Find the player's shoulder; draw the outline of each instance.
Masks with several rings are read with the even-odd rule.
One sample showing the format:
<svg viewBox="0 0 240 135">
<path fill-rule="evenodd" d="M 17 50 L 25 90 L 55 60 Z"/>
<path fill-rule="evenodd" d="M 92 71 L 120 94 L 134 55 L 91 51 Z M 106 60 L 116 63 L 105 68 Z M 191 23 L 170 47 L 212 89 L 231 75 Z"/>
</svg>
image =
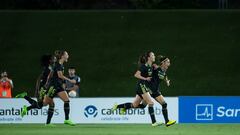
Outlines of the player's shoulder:
<svg viewBox="0 0 240 135">
<path fill-rule="evenodd" d="M 157 69 L 157 70 L 159 74 L 163 75 L 167 75 L 165 74 L 167 73 L 160 68 Z"/>
<path fill-rule="evenodd" d="M 74 79 L 78 82 L 82 81 L 81 80 L 81 78 L 77 75 L 75 75 Z"/>
<path fill-rule="evenodd" d="M 147 69 L 147 66 L 145 64 L 141 64 L 139 67 L 139 69 Z"/>
<path fill-rule="evenodd" d="M 80 78 L 80 76 L 76 75 L 75 74 L 75 78 Z"/>
<path fill-rule="evenodd" d="M 58 63 L 55 63 L 54 67 L 57 68 L 64 68 L 64 65 L 57 62 Z"/>
</svg>

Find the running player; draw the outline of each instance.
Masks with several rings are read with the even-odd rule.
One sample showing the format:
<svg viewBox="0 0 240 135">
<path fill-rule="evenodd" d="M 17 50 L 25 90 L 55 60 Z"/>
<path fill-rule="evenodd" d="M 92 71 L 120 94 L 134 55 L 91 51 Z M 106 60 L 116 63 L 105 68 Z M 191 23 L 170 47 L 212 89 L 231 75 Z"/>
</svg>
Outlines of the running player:
<svg viewBox="0 0 240 135">
<path fill-rule="evenodd" d="M 41 58 L 41 65 L 43 68 L 43 70 L 39 77 L 38 77 L 36 85 L 36 89 L 35 94 L 37 98 L 37 101 L 29 97 L 26 92 L 21 93 L 16 96 L 16 98 L 23 98 L 27 100 L 31 105 L 27 107 L 28 106 L 24 105 L 21 112 L 21 116 L 23 117 L 29 110 L 37 108 L 37 109 L 41 109 L 44 105 L 43 103 L 43 99 L 46 93 L 46 89 L 48 80 L 52 71 L 54 64 L 56 61 L 56 57 L 51 55 L 43 55 Z"/>
<path fill-rule="evenodd" d="M 159 56 L 157 61 L 161 64 L 158 65 L 154 64 L 153 66 L 154 68 L 152 78 L 150 83 L 151 95 L 156 101 L 162 105 L 162 112 L 165 120 L 165 124 L 167 127 L 172 125 L 176 123 L 176 121 L 174 120 L 169 120 L 168 117 L 167 104 L 164 99 L 160 91 L 160 83 L 163 81 L 165 81 L 168 87 L 169 85 L 170 87 L 170 81 L 168 78 L 166 74 L 166 72 L 170 65 L 170 59 L 164 56 Z M 126 103 L 122 105 L 121 105 L 117 108 L 121 108 L 121 112 L 122 114 L 127 110 L 125 109 L 136 108 L 145 108 L 146 106 L 146 105 L 145 101 L 134 100 L 134 102 L 132 103 Z"/>
<path fill-rule="evenodd" d="M 170 65 L 170 59 L 168 57 L 159 55 L 161 56 L 158 56 L 157 60 L 159 63 L 159 65 L 155 65 L 154 67 L 155 69 L 153 71 L 153 78 L 152 78 L 150 87 L 152 92 L 151 95 L 160 105 L 161 103 L 162 109 L 162 113 L 164 117 L 166 126 L 170 126 L 176 123 L 176 121 L 174 120 L 169 120 L 168 117 L 167 103 L 166 102 L 164 99 L 164 98 L 160 91 L 160 83 L 163 81 L 165 81 L 168 87 L 169 85 L 170 87 L 170 80 L 168 78 L 166 73 Z"/>
<path fill-rule="evenodd" d="M 152 76 L 152 70 L 153 72 L 152 64 L 155 60 L 155 56 L 153 52 L 147 52 L 146 54 L 140 57 L 139 62 L 140 67 L 136 72 L 134 76 L 138 79 L 136 90 L 136 95 L 134 103 L 136 103 L 137 104 L 125 103 L 127 104 L 113 105 L 115 106 L 111 109 L 114 110 L 115 110 L 119 108 L 131 108 L 132 104 L 134 107 L 138 107 L 141 101 L 144 100 L 148 106 L 148 110 L 151 118 L 152 124 L 152 126 L 156 126 L 160 125 L 160 124 L 156 122 L 153 105 L 154 107 L 154 103 L 151 98 L 149 91 L 150 91 L 149 87 Z"/>
<path fill-rule="evenodd" d="M 69 56 L 67 52 L 65 51 L 57 51 L 55 52 L 57 60 L 57 61 L 53 69 L 53 73 L 49 83 L 50 88 L 47 91 L 43 101 L 45 104 L 49 104 L 50 105 L 51 111 L 48 112 L 47 123 L 48 124 L 50 124 L 53 114 L 54 110 L 54 105 L 53 103 L 51 107 L 51 103 L 53 102 L 53 99 L 57 94 L 64 103 L 64 107 L 65 117 L 64 124 L 70 125 L 72 126 L 76 125 L 69 119 L 70 108 L 70 104 L 69 106 L 70 101 L 66 91 L 64 90 L 63 85 L 64 81 L 66 80 L 72 83 L 76 83 L 76 81 L 74 80 L 72 80 L 64 76 L 63 71 L 64 73 L 64 66 L 63 64 L 68 61 Z"/>
</svg>

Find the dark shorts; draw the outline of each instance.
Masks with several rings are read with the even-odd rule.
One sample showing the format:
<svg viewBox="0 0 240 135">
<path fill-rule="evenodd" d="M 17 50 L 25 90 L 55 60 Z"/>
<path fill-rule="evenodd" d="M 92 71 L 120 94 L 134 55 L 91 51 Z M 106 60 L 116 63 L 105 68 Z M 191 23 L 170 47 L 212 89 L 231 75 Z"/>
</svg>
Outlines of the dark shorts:
<svg viewBox="0 0 240 135">
<path fill-rule="evenodd" d="M 162 95 L 160 91 L 153 92 L 149 91 L 150 94 L 152 98 L 155 98 L 161 95 Z M 136 94 L 141 97 L 143 100 L 142 94 L 138 93 Z"/>
<path fill-rule="evenodd" d="M 140 83 L 138 85 L 137 83 L 136 90 L 136 94 L 140 96 L 142 99 L 142 94 L 149 92 L 151 92 L 150 88 L 147 86 L 145 85 L 147 84 Z"/>
<path fill-rule="evenodd" d="M 46 94 L 48 97 L 53 98 L 60 92 L 65 91 L 63 87 L 59 85 L 54 85 L 56 86 L 52 85 L 54 86 L 50 86 L 47 91 Z"/>
<path fill-rule="evenodd" d="M 158 96 L 162 95 L 160 91 L 158 90 L 159 91 L 154 91 L 151 93 L 151 97 L 154 98 L 158 97 Z"/>
</svg>

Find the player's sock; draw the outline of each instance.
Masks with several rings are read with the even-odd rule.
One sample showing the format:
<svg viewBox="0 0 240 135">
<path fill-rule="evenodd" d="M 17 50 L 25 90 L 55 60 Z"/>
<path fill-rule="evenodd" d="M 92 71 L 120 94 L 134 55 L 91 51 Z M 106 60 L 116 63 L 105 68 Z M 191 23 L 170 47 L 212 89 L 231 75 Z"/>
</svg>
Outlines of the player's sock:
<svg viewBox="0 0 240 135">
<path fill-rule="evenodd" d="M 125 109 L 129 109 L 132 108 L 132 103 L 125 103 L 124 106 Z"/>
<path fill-rule="evenodd" d="M 145 109 L 144 108 L 148 105 L 141 103 L 143 104 L 139 104 L 137 108 Z"/>
<path fill-rule="evenodd" d="M 21 93 L 17 95 L 16 94 L 16 98 L 23 98 L 29 102 L 30 104 L 34 104 L 36 101 L 31 98 L 28 96 L 27 97 L 27 92 L 22 92 L 24 93 Z"/>
<path fill-rule="evenodd" d="M 71 101 L 65 101 L 64 104 L 64 108 L 65 116 L 65 120 L 69 120 L 69 116 L 70 108 L 69 102 Z"/>
<path fill-rule="evenodd" d="M 133 108 L 133 107 L 132 103 L 126 103 L 122 105 L 125 107 L 121 108 L 120 109 L 120 115 L 121 115 L 125 114 L 127 109 Z"/>
<path fill-rule="evenodd" d="M 31 105 L 27 107 L 27 111 L 31 110 L 32 109 L 37 109 L 35 108 L 40 109 L 42 108 L 42 104 L 43 103 L 34 101 Z"/>
<path fill-rule="evenodd" d="M 132 103 L 123 103 L 125 104 L 120 104 L 116 107 L 119 108 L 123 108 L 128 109 L 132 108 Z"/>
<path fill-rule="evenodd" d="M 43 101 L 38 101 L 37 104 L 38 109 L 41 109 L 43 106 Z"/>
<path fill-rule="evenodd" d="M 50 124 L 54 111 L 54 104 L 52 105 L 50 105 L 48 109 L 48 113 L 47 120 L 46 124 Z"/>
<path fill-rule="evenodd" d="M 28 101 L 30 104 L 35 104 L 33 103 L 37 102 L 28 96 L 24 96 L 24 99 Z"/>
<path fill-rule="evenodd" d="M 27 107 L 27 111 L 28 111 L 34 108 L 32 105 L 31 105 Z"/>
<path fill-rule="evenodd" d="M 152 124 L 155 123 L 156 123 L 155 114 L 154 115 L 154 110 L 153 106 L 149 105 L 148 110 L 151 118 Z"/>
<path fill-rule="evenodd" d="M 117 108 L 124 108 L 125 104 L 126 103 L 117 105 Z"/>
<path fill-rule="evenodd" d="M 167 103 L 163 103 L 162 106 L 162 111 L 165 121 L 165 123 L 169 123 L 167 122 L 169 121 L 168 116 Z"/>
</svg>

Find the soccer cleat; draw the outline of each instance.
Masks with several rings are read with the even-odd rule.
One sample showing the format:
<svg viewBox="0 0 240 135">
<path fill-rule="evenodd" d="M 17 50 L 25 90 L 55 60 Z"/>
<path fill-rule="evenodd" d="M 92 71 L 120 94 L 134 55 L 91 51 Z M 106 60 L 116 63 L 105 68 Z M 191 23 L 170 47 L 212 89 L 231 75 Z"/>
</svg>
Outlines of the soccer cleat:
<svg viewBox="0 0 240 135">
<path fill-rule="evenodd" d="M 152 124 L 152 127 L 155 127 L 163 125 L 163 123 L 158 123 L 156 122 Z"/>
<path fill-rule="evenodd" d="M 172 125 L 176 123 L 176 121 L 175 120 L 171 120 L 167 122 L 166 125 L 167 127 Z"/>
<path fill-rule="evenodd" d="M 70 120 L 66 120 L 65 119 L 64 124 L 72 126 L 73 126 L 77 125 Z"/>
<path fill-rule="evenodd" d="M 118 108 L 118 104 L 114 104 L 114 105 L 111 110 L 114 111 L 118 109 L 117 106 Z"/>
<path fill-rule="evenodd" d="M 28 93 L 24 92 L 22 93 L 21 93 L 15 96 L 17 98 L 24 98 L 24 97 L 28 95 L 26 94 Z"/>
<path fill-rule="evenodd" d="M 121 108 L 120 111 L 120 115 L 124 115 L 126 112 L 126 108 Z"/>
<path fill-rule="evenodd" d="M 46 127 L 56 127 L 56 125 L 49 123 L 50 124 L 45 124 Z"/>
<path fill-rule="evenodd" d="M 21 111 L 21 117 L 24 117 L 27 113 L 27 107 L 28 106 L 24 105 Z"/>
</svg>

